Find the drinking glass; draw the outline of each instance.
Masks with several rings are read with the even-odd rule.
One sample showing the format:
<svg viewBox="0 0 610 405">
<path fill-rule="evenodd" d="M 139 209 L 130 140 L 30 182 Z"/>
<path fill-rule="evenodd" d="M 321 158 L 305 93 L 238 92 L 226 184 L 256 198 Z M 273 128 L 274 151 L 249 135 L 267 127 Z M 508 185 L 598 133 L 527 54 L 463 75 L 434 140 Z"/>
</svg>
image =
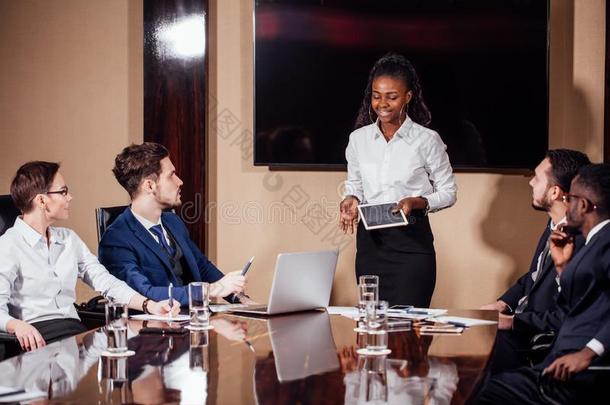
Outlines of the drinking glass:
<svg viewBox="0 0 610 405">
<path fill-rule="evenodd" d="M 107 326 L 106 328 L 108 343 L 107 348 L 108 352 L 115 354 L 127 352 L 127 332 L 128 310 L 127 304 L 123 304 L 110 301 L 105 304 L 105 318 Z"/>
<path fill-rule="evenodd" d="M 203 282 L 193 282 L 189 284 L 189 304 L 190 320 L 189 327 L 193 330 L 203 330 L 211 328 L 209 321 L 210 316 L 209 309 L 209 283 Z"/>
<path fill-rule="evenodd" d="M 379 278 L 380 277 L 371 275 L 364 275 L 359 277 L 359 282 L 358 286 L 359 290 L 359 318 L 357 331 L 366 331 L 365 315 L 367 302 L 378 302 Z"/>
</svg>

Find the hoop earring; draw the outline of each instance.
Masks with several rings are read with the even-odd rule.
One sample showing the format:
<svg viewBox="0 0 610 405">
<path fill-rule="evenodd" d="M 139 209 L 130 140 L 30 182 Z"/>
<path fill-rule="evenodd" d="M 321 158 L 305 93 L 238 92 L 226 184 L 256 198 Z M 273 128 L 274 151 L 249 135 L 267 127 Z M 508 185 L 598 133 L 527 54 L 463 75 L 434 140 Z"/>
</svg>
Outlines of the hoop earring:
<svg viewBox="0 0 610 405">
<path fill-rule="evenodd" d="M 400 112 L 399 119 L 399 123 L 401 126 L 404 122 L 405 121 L 401 121 L 402 113 L 403 115 L 403 109 L 405 114 L 405 120 L 408 111 L 408 107 L 409 103 L 405 103 L 401 109 Z"/>
<path fill-rule="evenodd" d="M 375 123 L 375 119 L 374 121 L 371 114 L 371 105 L 369 105 L 368 112 L 369 118 L 371 121 L 371 123 Z"/>
</svg>

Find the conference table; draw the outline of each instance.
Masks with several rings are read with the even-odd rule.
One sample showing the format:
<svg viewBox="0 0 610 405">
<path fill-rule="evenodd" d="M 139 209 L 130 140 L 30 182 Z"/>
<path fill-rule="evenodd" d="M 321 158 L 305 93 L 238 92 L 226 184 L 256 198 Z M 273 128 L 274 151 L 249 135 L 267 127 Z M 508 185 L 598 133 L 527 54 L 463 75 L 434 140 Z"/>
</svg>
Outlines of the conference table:
<svg viewBox="0 0 610 405">
<path fill-rule="evenodd" d="M 181 334 L 160 334 L 140 333 L 143 327 L 169 326 L 162 322 L 129 320 L 128 348 L 136 353 L 131 356 L 116 358 L 103 356 L 107 341 L 104 327 L 52 343 L 42 348 L 0 362 L 0 385 L 40 392 L 42 398 L 31 403 L 55 403 L 122 404 L 126 403 L 241 404 L 354 404 L 377 403 L 422 404 L 460 404 L 465 402 L 482 376 L 492 350 L 497 328 L 496 324 L 470 327 L 460 334 L 442 334 L 424 335 L 416 328 L 406 328 L 388 333 L 388 347 L 392 352 L 382 356 L 364 356 L 357 353 L 366 343 L 366 335 L 354 331 L 356 323 L 350 318 L 321 311 L 312 311 L 262 319 L 226 314 L 212 315 L 213 330 L 193 331 Z M 450 315 L 497 321 L 497 312 L 477 310 L 449 310 Z"/>
</svg>

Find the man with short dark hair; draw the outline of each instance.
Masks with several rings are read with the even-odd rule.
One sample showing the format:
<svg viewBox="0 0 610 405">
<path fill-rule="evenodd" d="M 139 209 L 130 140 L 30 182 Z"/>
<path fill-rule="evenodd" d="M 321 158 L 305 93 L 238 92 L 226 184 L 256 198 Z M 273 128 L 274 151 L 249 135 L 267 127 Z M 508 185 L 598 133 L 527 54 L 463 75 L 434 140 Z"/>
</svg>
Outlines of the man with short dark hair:
<svg viewBox="0 0 610 405">
<path fill-rule="evenodd" d="M 510 404 L 519 403 L 588 403 L 599 398 L 604 389 L 602 385 L 610 379 L 607 373 L 589 370 L 589 366 L 601 362 L 610 349 L 610 225 L 610 164 L 596 164 L 583 167 L 572 182 L 570 192 L 563 197 L 567 204 L 567 223 L 563 231 L 554 231 L 551 237 L 551 254 L 560 278 L 561 289 L 557 302 L 558 311 L 546 313 L 550 327 L 559 327 L 549 355 L 539 364 L 532 368 L 526 367 L 498 374 L 490 381 L 477 399 L 476 403 Z M 573 231 L 580 231 L 585 238 L 585 246 L 575 254 Z"/>
<path fill-rule="evenodd" d="M 172 282 L 174 296 L 183 306 L 188 305 L 188 293 L 187 286 L 190 282 L 202 281 L 211 283 L 210 294 L 215 297 L 224 297 L 244 291 L 245 279 L 238 270 L 225 275 L 211 262 L 206 258 L 190 238 L 186 226 L 177 215 L 166 210 L 180 206 L 181 202 L 180 190 L 183 183 L 177 175 L 166 148 L 156 143 L 146 142 L 140 145 L 132 145 L 127 147 L 116 157 L 113 172 L 118 182 L 124 187 L 131 197 L 131 204 L 108 228 L 100 241 L 99 250 L 100 261 L 115 275 L 126 282 L 137 291 L 152 299 L 168 299 L 168 287 Z"/>
<path fill-rule="evenodd" d="M 515 331 L 509 330 L 498 331 L 495 348 L 489 368 L 491 374 L 528 364 L 527 356 L 532 336 L 543 331 L 537 329 L 539 315 L 554 307 L 558 291 L 558 276 L 549 254 L 548 240 L 551 232 L 565 223 L 566 207 L 562 197 L 570 191 L 570 182 L 577 174 L 580 168 L 590 163 L 588 157 L 582 152 L 565 149 L 556 149 L 547 151 L 546 156 L 536 168 L 534 175 L 529 183 L 532 188 L 532 205 L 534 209 L 547 212 L 550 218 L 540 238 L 528 271 L 494 303 L 486 305 L 481 309 L 494 309 L 500 312 L 500 329 L 511 329 L 514 319 L 519 329 Z M 580 235 L 577 240 L 577 248 L 583 245 L 584 241 Z"/>
</svg>

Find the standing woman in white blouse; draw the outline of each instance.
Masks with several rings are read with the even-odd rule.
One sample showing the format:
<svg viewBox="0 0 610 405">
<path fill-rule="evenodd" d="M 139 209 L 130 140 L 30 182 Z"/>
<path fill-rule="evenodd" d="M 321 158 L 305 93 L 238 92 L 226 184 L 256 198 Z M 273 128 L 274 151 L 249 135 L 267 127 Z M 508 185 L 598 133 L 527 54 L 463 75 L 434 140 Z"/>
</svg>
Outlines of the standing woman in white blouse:
<svg viewBox="0 0 610 405">
<path fill-rule="evenodd" d="M 74 306 L 77 277 L 108 298 L 145 312 L 160 315 L 179 313 L 180 307 L 177 301 L 171 309 L 167 301 L 155 302 L 139 294 L 122 281 L 112 276 L 90 251 L 82 240 L 70 229 L 50 226 L 57 221 L 67 219 L 72 198 L 57 163 L 34 161 L 22 165 L 18 170 L 11 184 L 11 196 L 16 206 L 22 213 L 13 226 L 0 237 L 0 330 L 16 335 L 23 349 L 30 350 L 43 346 L 48 342 L 87 330 L 80 320 Z"/>
<path fill-rule="evenodd" d="M 427 214 L 455 204 L 457 189 L 445 145 L 437 133 L 425 126 L 431 122 L 431 116 L 424 102 L 418 76 L 410 62 L 401 55 L 391 53 L 382 57 L 372 68 L 354 130 L 351 134 L 346 152 L 348 167 L 348 177 L 345 183 L 344 198 L 340 205 L 340 227 L 346 232 L 353 233 L 358 217 L 357 205 L 367 203 L 384 203 L 397 201 L 396 211 L 402 210 L 409 219 L 410 225 L 367 231 L 361 223 L 357 225 L 356 277 L 367 274 L 380 276 L 379 299 L 390 301 L 390 305 L 403 304 L 428 307 L 434 290 L 436 278 L 436 263 L 432 232 Z"/>
</svg>

